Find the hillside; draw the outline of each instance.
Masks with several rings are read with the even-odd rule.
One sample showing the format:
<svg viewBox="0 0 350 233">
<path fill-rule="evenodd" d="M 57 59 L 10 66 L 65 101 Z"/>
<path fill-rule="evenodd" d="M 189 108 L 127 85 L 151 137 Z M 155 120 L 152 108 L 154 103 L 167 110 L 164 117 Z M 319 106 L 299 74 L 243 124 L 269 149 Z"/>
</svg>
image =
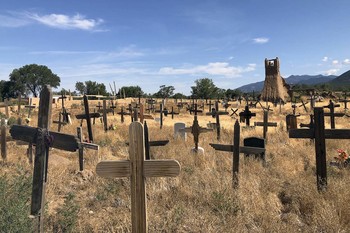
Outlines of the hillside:
<svg viewBox="0 0 350 233">
<path fill-rule="evenodd" d="M 288 84 L 303 84 L 312 85 L 330 82 L 330 81 L 334 80 L 337 76 L 331 75 L 327 76 L 321 75 L 313 75 L 315 76 L 309 75 L 292 75 L 285 79 Z M 237 88 L 243 92 L 261 91 L 263 89 L 264 81 L 254 83 L 245 85 Z"/>
<path fill-rule="evenodd" d="M 350 70 L 342 74 L 336 78 L 330 81 L 329 84 L 333 87 L 350 87 Z"/>
</svg>

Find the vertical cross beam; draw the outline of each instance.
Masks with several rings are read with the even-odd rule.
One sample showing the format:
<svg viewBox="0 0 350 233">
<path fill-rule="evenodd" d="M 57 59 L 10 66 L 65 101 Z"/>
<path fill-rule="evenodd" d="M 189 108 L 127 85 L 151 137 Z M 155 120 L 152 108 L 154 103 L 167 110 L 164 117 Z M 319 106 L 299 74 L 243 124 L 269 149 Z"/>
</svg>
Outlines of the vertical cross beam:
<svg viewBox="0 0 350 233">
<path fill-rule="evenodd" d="M 5 120 L 3 117 L 1 120 L 1 156 L 3 160 L 6 160 L 7 156 L 7 152 L 6 137 L 7 137 L 6 132 L 6 127 Z"/>
<path fill-rule="evenodd" d="M 93 135 L 92 131 L 91 120 L 90 116 L 89 109 L 88 97 L 84 94 L 83 98 L 84 100 L 84 104 L 86 119 L 88 131 L 89 141 L 92 142 L 93 142 Z"/>
<path fill-rule="evenodd" d="M 78 150 L 79 156 L 79 170 L 82 171 L 84 170 L 84 149 L 81 145 Z M 77 127 L 77 134 L 78 142 L 81 143 L 83 142 L 82 133 L 82 127 Z"/>
<path fill-rule="evenodd" d="M 40 94 L 39 111 L 38 116 L 38 127 L 39 129 L 36 141 L 36 151 L 34 164 L 33 185 L 31 203 L 31 215 L 39 216 L 39 231 L 43 233 L 43 219 L 45 199 L 45 190 L 47 178 L 47 170 L 48 154 L 49 152 L 47 144 L 46 132 L 48 132 L 50 127 L 51 110 L 52 96 L 52 92 L 50 87 L 44 86 Z"/>
<path fill-rule="evenodd" d="M 325 136 L 324 117 L 324 113 L 322 108 L 314 108 L 314 119 L 315 123 L 314 134 L 315 140 L 316 162 L 317 185 L 318 190 L 323 190 L 326 188 L 327 184 L 327 172 L 326 155 Z"/>
<path fill-rule="evenodd" d="M 103 103 L 103 120 L 104 126 L 104 130 L 106 133 L 108 129 L 107 116 L 107 112 L 106 101 L 104 98 Z"/>
</svg>

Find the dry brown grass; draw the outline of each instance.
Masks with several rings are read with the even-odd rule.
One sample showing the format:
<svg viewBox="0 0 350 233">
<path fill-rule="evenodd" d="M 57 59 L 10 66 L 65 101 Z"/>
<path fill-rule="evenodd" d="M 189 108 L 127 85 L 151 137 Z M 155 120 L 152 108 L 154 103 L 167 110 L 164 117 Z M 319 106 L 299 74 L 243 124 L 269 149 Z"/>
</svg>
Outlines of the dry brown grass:
<svg viewBox="0 0 350 233">
<path fill-rule="evenodd" d="M 151 140 L 169 139 L 170 143 L 166 147 L 151 148 L 151 156 L 156 159 L 175 159 L 180 162 L 182 169 L 180 176 L 176 178 L 147 178 L 148 223 L 150 232 L 350 232 L 350 173 L 349 169 L 340 169 L 328 166 L 328 190 L 324 193 L 318 193 L 316 186 L 314 145 L 308 140 L 289 139 L 285 127 L 285 114 L 291 112 L 290 103 L 283 108 L 281 115 L 276 107 L 269 120 L 279 122 L 279 127 L 269 129 L 268 136 L 266 167 L 259 160 L 241 158 L 239 179 L 241 184 L 237 190 L 232 190 L 232 154 L 213 150 L 208 144 L 217 140 L 215 132 L 200 135 L 200 145 L 206 150 L 204 155 L 191 154 L 190 150 L 194 145 L 192 135 L 188 135 L 187 142 L 173 138 L 173 123 L 181 121 L 188 125 L 192 124 L 193 117 L 184 113 L 172 120 L 169 116 L 165 119 L 163 129 L 159 130 L 158 123 L 148 120 Z M 98 121 L 93 129 L 96 143 L 100 144 L 100 152 L 85 150 L 85 172 L 78 172 L 78 154 L 54 150 L 50 151 L 49 166 L 49 179 L 47 187 L 47 210 L 45 226 L 47 232 L 57 231 L 55 227 L 58 223 L 57 211 L 62 207 L 69 194 L 74 194 L 74 202 L 78 206 L 77 223 L 72 232 L 131 232 L 130 199 L 129 179 L 106 179 L 98 177 L 95 172 L 96 164 L 102 160 L 115 160 L 128 158 L 128 149 L 125 145 L 128 135 L 129 115 L 124 124 L 120 124 L 120 116 L 109 116 L 110 123 L 117 124 L 117 130 L 104 133 L 102 124 Z M 8 162 L 2 165 L 0 174 L 11 173 L 19 163 L 26 170 L 31 171 L 32 167 L 27 163 L 25 155 L 26 147 L 10 142 L 8 148 Z M 233 129 L 234 120 L 227 116 L 221 116 L 222 129 L 221 143 L 232 143 Z M 327 140 L 327 158 L 329 162 L 336 154 L 336 149 L 341 148 L 350 152 L 350 143 L 346 140 Z M 262 127 L 250 130 L 242 130 L 241 138 L 252 136 L 262 136 Z M 73 125 L 62 129 L 64 133 L 76 134 L 76 128 L 80 123 L 73 117 Z M 350 128 L 348 118 L 335 119 L 337 128 Z M 210 116 L 199 116 L 199 125 L 204 126 L 210 121 L 215 122 Z M 262 109 L 252 110 L 258 114 L 252 121 L 262 121 Z M 299 117 L 298 121 L 308 123 L 310 117 L 307 115 Z M 81 112 L 81 109 L 70 109 L 72 115 Z M 54 108 L 53 118 L 57 119 L 58 108 Z M 36 124 L 36 116 L 31 123 Z M 57 129 L 57 125 L 52 125 L 52 129 Z M 327 119 L 326 127 L 330 127 Z"/>
</svg>

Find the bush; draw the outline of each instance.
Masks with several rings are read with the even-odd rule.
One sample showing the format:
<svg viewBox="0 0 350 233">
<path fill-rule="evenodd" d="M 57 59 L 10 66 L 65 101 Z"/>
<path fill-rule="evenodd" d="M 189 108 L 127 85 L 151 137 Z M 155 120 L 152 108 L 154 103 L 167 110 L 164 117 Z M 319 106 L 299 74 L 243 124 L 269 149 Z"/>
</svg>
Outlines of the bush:
<svg viewBox="0 0 350 233">
<path fill-rule="evenodd" d="M 30 209 L 30 200 L 32 181 L 32 177 L 20 171 L 15 175 L 11 174 L 0 177 L 0 232 L 31 232 L 33 228 L 32 221 L 29 217 Z"/>
</svg>

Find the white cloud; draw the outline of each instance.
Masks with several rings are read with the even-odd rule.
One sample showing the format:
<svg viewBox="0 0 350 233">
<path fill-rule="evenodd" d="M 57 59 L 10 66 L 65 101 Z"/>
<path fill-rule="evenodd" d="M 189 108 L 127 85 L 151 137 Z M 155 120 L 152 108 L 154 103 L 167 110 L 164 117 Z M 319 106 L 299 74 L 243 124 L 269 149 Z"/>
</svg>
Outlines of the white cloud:
<svg viewBox="0 0 350 233">
<path fill-rule="evenodd" d="M 322 61 L 325 62 L 329 61 L 328 60 L 328 57 L 326 56 L 324 57 L 323 57 Z"/>
<path fill-rule="evenodd" d="M 339 70 L 340 69 L 331 69 L 326 71 L 323 73 L 326 75 L 336 75 Z"/>
<path fill-rule="evenodd" d="M 339 64 L 339 61 L 338 60 L 334 60 L 333 59 L 332 64 L 335 65 Z"/>
<path fill-rule="evenodd" d="M 201 65 L 192 67 L 180 68 L 166 67 L 160 68 L 158 73 L 162 75 L 189 75 L 202 74 L 215 75 L 219 75 L 227 77 L 238 77 L 243 73 L 253 71 L 255 70 L 256 64 L 250 64 L 246 67 L 234 67 L 229 65 L 229 63 L 223 62 L 216 62 L 212 63 L 208 63 L 207 65 Z"/>
<path fill-rule="evenodd" d="M 104 21 L 101 19 L 88 19 L 84 16 L 79 14 L 72 16 L 61 14 L 57 14 L 41 15 L 41 16 L 35 13 L 25 13 L 25 16 L 35 21 L 48 26 L 56 28 L 65 29 L 71 29 L 92 30 L 96 30 L 97 28 Z"/>
<path fill-rule="evenodd" d="M 349 65 L 350 63 L 350 59 L 344 59 L 343 62 L 344 65 Z"/>
<path fill-rule="evenodd" d="M 268 42 L 269 42 L 269 38 L 261 37 L 257 38 L 254 38 L 253 41 L 254 43 L 259 44 L 264 44 Z"/>
<path fill-rule="evenodd" d="M 15 16 L 4 15 L 0 15 L 0 27 L 19 27 L 24 26 L 30 23 L 28 20 L 23 19 L 15 17 Z"/>
</svg>

